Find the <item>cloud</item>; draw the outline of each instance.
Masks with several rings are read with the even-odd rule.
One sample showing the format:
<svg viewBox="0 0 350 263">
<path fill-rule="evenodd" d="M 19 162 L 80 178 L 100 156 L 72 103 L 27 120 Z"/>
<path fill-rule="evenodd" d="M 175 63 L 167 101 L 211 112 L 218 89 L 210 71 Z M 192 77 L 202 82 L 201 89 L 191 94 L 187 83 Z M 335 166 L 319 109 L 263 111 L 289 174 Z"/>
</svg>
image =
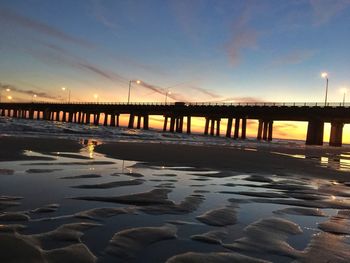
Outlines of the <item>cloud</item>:
<svg viewBox="0 0 350 263">
<path fill-rule="evenodd" d="M 234 66 L 237 66 L 241 61 L 241 57 L 243 49 L 249 49 L 256 48 L 257 44 L 258 32 L 249 25 L 249 21 L 251 20 L 252 13 L 250 5 L 248 3 L 240 16 L 233 24 L 231 31 L 231 35 L 229 40 L 226 45 L 226 51 L 228 55 L 230 63 Z"/>
<path fill-rule="evenodd" d="M 160 94 L 165 96 L 165 94 L 167 90 L 158 86 L 150 84 L 146 82 L 142 81 L 140 84 L 141 86 L 154 92 L 158 94 Z M 182 101 L 187 102 L 188 100 L 186 97 L 181 94 L 175 92 L 171 92 L 171 94 L 168 94 L 168 97 L 176 101 Z"/>
<path fill-rule="evenodd" d="M 246 97 L 242 96 L 244 97 L 233 97 L 221 98 L 223 99 L 212 101 L 215 102 L 224 102 L 241 103 L 260 103 L 267 102 L 260 98 L 252 97 Z"/>
<path fill-rule="evenodd" d="M 313 12 L 313 16 L 314 24 L 317 25 L 321 25 L 326 23 L 346 9 L 350 7 L 350 1 L 348 0 L 310 0 L 310 4 Z"/>
<path fill-rule="evenodd" d="M 32 90 L 23 89 L 10 84 L 1 84 L 0 82 L 0 88 L 5 89 L 10 89 L 12 93 L 13 92 L 18 93 L 23 95 L 27 95 L 31 97 L 34 95 L 36 95 L 41 98 L 50 99 L 56 100 L 59 99 L 58 97 L 51 95 L 45 92 Z"/>
<path fill-rule="evenodd" d="M 18 14 L 8 9 L 0 8 L 0 24 L 4 25 L 9 24 L 10 28 L 15 27 L 13 26 L 32 30 L 38 33 L 42 34 L 62 40 L 68 42 L 85 47 L 91 48 L 95 46 L 89 42 L 68 34 L 52 26 L 46 24 Z"/>
<path fill-rule="evenodd" d="M 84 59 L 77 56 L 65 49 L 61 47 L 51 43 L 47 43 L 41 42 L 41 44 L 47 48 L 49 52 L 41 49 L 40 51 L 27 48 L 26 51 L 30 53 L 33 56 L 40 59 L 45 61 L 49 60 L 51 62 L 58 63 L 70 66 L 87 72 L 92 73 L 107 80 L 115 82 L 122 82 L 126 83 L 128 80 L 124 77 L 115 72 L 111 72 L 97 65 L 91 63 Z"/>
<path fill-rule="evenodd" d="M 242 50 L 256 47 L 257 38 L 257 34 L 254 30 L 248 29 L 241 29 L 238 31 L 237 29 L 229 43 L 227 45 L 227 52 L 231 65 L 236 66 L 241 62 L 241 58 Z"/>
<path fill-rule="evenodd" d="M 190 88 L 194 90 L 198 91 L 210 97 L 215 99 L 216 98 L 220 98 L 221 96 L 215 93 L 210 91 L 203 88 L 191 86 L 188 88 Z"/>
<path fill-rule="evenodd" d="M 167 1 L 177 23 L 182 31 L 188 38 L 194 42 L 198 42 L 198 38 L 200 33 L 198 28 L 201 28 L 200 20 L 199 18 L 200 12 L 203 6 L 205 6 L 205 1 L 199 1 L 191 0 L 193 1 L 181 0 L 176 0 L 174 1 Z"/>
<path fill-rule="evenodd" d="M 106 14 L 108 10 L 105 6 L 103 6 L 100 0 L 92 0 L 91 2 L 92 4 L 91 9 L 92 15 L 95 19 L 106 27 L 110 29 L 116 30 L 119 29 L 119 25 L 112 21 Z"/>
<path fill-rule="evenodd" d="M 290 65 L 299 64 L 313 57 L 317 52 L 316 50 L 293 50 L 284 55 L 277 58 L 271 63 L 276 66 L 283 65 Z"/>
</svg>

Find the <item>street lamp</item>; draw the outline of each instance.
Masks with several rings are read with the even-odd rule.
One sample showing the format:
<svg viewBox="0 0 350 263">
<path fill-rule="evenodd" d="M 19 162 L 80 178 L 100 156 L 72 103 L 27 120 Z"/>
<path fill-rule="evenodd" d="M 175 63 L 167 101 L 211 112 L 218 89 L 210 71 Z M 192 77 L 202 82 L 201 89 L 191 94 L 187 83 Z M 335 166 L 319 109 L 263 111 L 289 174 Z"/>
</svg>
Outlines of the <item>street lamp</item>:
<svg viewBox="0 0 350 263">
<path fill-rule="evenodd" d="M 2 92 L 3 88 L 6 92 L 10 92 L 12 90 L 8 88 L 6 88 L 6 89 L 2 87 L 0 89 L 0 104 L 1 102 Z"/>
<path fill-rule="evenodd" d="M 98 102 L 99 97 L 98 94 L 94 94 L 94 99 L 95 97 L 97 104 Z"/>
<path fill-rule="evenodd" d="M 72 90 L 65 88 L 67 87 L 62 87 L 62 89 L 61 87 L 62 91 L 66 91 L 67 89 L 68 93 L 68 103 L 70 103 L 71 91 Z"/>
<path fill-rule="evenodd" d="M 167 99 L 168 95 L 171 95 L 171 93 L 168 89 L 165 94 L 165 104 L 167 104 Z"/>
<path fill-rule="evenodd" d="M 130 80 L 129 83 L 128 100 L 127 104 L 128 103 L 129 105 L 130 99 L 130 93 L 131 87 L 131 83 L 134 82 L 137 84 L 140 84 L 142 82 L 139 80 Z"/>
<path fill-rule="evenodd" d="M 345 106 L 345 102 L 347 90 L 346 88 L 342 88 L 341 91 L 343 94 L 343 108 Z"/>
<path fill-rule="evenodd" d="M 325 100 L 325 106 L 327 106 L 327 102 L 328 88 L 329 79 L 328 78 L 328 73 L 324 72 L 321 74 L 321 77 L 326 79 L 326 85 Z"/>
</svg>

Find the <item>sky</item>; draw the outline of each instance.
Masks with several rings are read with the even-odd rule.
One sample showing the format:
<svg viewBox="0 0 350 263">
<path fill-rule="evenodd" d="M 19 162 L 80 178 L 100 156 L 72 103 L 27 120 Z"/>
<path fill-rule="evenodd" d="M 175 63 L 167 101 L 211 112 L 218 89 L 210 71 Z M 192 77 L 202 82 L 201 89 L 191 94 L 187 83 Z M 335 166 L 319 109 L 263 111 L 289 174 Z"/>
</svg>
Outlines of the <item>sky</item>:
<svg viewBox="0 0 350 263">
<path fill-rule="evenodd" d="M 325 80 L 320 77 L 320 73 L 326 70 L 329 74 L 329 101 L 340 102 L 343 95 L 340 89 L 350 85 L 349 71 L 350 67 L 350 0 L 296 0 L 290 1 L 270 0 L 243 1 L 185 0 L 133 1 L 91 0 L 58 1 L 36 0 L 0 0 L 0 82 L 4 85 L 12 85 L 19 90 L 37 92 L 41 100 L 68 96 L 60 88 L 64 86 L 71 90 L 71 99 L 78 101 L 126 101 L 129 80 L 143 80 L 143 85 L 132 84 L 131 101 L 164 101 L 166 89 L 171 92 L 168 100 L 237 102 L 241 101 L 308 102 L 323 101 L 325 94 Z M 31 99 L 31 92 L 16 95 L 17 99 Z M 93 94 L 99 94 L 97 100 Z"/>
<path fill-rule="evenodd" d="M 70 90 L 72 101 L 127 102 L 128 86 L 132 79 L 130 102 L 165 102 L 165 93 L 169 91 L 168 101 L 209 102 L 323 102 L 325 95 L 325 80 L 319 75 L 326 70 L 329 77 L 329 102 L 341 102 L 343 98 L 342 88 L 350 87 L 350 0 L 226 0 L 149 0 L 145 1 L 123 0 L 0 0 L 0 82 L 2 88 L 11 87 L 11 95 L 14 101 L 44 100 L 66 101 Z M 138 85 L 135 80 L 142 80 Z"/>
</svg>

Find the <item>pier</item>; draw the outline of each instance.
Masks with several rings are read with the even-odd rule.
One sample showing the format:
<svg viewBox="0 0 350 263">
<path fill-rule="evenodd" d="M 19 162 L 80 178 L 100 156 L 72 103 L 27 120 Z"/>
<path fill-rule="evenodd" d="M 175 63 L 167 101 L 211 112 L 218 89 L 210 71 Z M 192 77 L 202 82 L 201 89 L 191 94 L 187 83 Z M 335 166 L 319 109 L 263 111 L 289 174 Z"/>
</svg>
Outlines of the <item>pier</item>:
<svg viewBox="0 0 350 263">
<path fill-rule="evenodd" d="M 338 147 L 342 145 L 343 126 L 350 122 L 350 107 L 346 107 L 340 103 L 329 103 L 325 105 L 321 103 L 185 103 L 181 102 L 171 103 L 134 103 L 130 104 L 124 103 L 49 103 L 45 102 L 19 103 L 6 102 L 8 103 L 0 103 L 0 115 L 9 117 L 30 119 L 79 123 L 81 124 L 100 125 L 116 127 L 120 127 L 120 114 L 129 114 L 128 128 L 143 129 L 149 129 L 149 116 L 164 116 L 163 131 L 191 134 L 191 118 L 196 117 L 205 118 L 203 133 L 209 136 L 220 136 L 220 124 L 222 120 L 227 119 L 227 128 L 224 136 L 235 139 L 246 139 L 247 120 L 258 120 L 257 140 L 273 141 L 273 122 L 278 121 L 299 121 L 308 123 L 307 134 L 305 142 L 308 145 L 323 145 L 324 123 L 331 123 L 329 145 Z M 184 120 L 186 120 L 186 127 L 184 127 Z M 101 118 L 103 114 L 103 123 Z"/>
</svg>

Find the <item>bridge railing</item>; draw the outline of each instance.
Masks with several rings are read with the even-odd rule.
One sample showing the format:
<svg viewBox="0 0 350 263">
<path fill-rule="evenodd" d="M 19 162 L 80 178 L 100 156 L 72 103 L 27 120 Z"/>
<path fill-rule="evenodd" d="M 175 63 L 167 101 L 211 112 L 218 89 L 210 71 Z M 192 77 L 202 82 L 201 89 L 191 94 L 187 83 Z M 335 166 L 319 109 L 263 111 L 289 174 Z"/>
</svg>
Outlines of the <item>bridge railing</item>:
<svg viewBox="0 0 350 263">
<path fill-rule="evenodd" d="M 248 106 L 252 107 L 256 106 L 281 107 L 350 107 L 350 103 L 336 102 L 331 102 L 326 104 L 323 102 L 231 102 L 170 102 L 166 103 L 154 102 L 134 102 L 130 103 L 122 102 L 69 102 L 71 103 L 63 102 L 54 102 L 36 101 L 34 102 L 1 102 L 0 104 L 41 104 L 64 105 L 117 105 L 124 106 L 128 105 L 133 106 L 173 106 L 177 105 L 182 106 Z"/>
</svg>

